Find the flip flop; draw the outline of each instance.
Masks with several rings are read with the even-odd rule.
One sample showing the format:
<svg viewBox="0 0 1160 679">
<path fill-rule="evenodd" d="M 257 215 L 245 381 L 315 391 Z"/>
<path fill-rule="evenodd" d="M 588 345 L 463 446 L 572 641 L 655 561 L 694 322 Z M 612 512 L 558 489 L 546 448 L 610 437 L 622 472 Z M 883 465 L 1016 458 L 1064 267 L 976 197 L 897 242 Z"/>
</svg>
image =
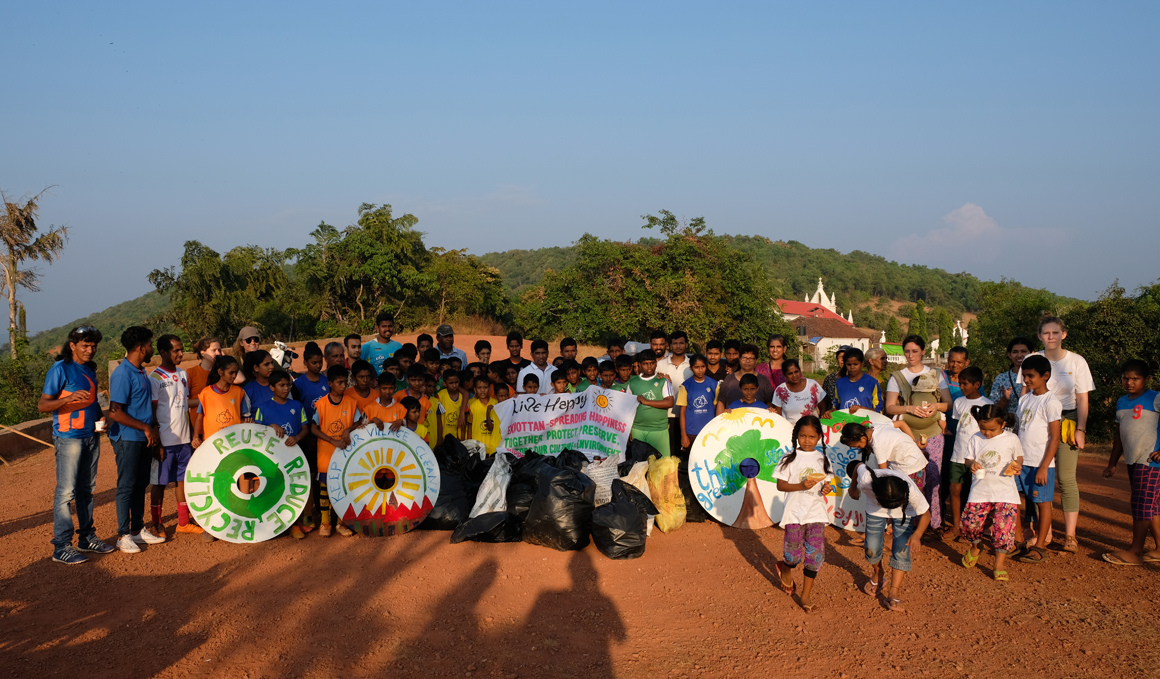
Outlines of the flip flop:
<svg viewBox="0 0 1160 679">
<path fill-rule="evenodd" d="M 972 556 L 970 550 L 962 556 L 961 562 L 964 567 L 968 569 L 974 568 L 978 562 L 979 556 Z"/>
<path fill-rule="evenodd" d="M 780 564 L 775 564 L 775 569 L 778 576 L 778 587 L 786 594 L 792 596 L 796 591 L 796 582 L 791 579 L 791 585 L 785 585 L 782 576 L 782 570 Z"/>
<path fill-rule="evenodd" d="M 1149 563 L 1160 563 L 1160 557 L 1156 557 L 1150 556 L 1146 554 L 1143 557 L 1144 562 Z"/>
<path fill-rule="evenodd" d="M 876 596 L 878 592 L 879 583 L 869 580 L 862 588 L 865 593 L 871 596 Z"/>
<path fill-rule="evenodd" d="M 901 607 L 902 600 L 895 598 L 888 598 L 886 604 L 887 610 L 894 612 L 904 612 L 905 614 L 905 609 Z"/>
<path fill-rule="evenodd" d="M 1141 564 L 1131 562 L 1124 560 L 1112 553 L 1105 553 L 1100 556 L 1107 563 L 1120 566 L 1140 566 Z M 1158 562 L 1160 559 L 1153 559 L 1153 562 Z M 1148 561 L 1147 557 L 1145 557 L 1145 561 Z"/>
<path fill-rule="evenodd" d="M 1003 570 L 993 572 L 992 576 L 995 581 L 1008 581 L 1007 571 Z"/>
<path fill-rule="evenodd" d="M 1045 549 L 1038 547 L 1032 547 L 1028 553 L 1020 558 L 1018 562 L 1033 564 L 1045 562 L 1048 558 L 1048 553 Z"/>
</svg>

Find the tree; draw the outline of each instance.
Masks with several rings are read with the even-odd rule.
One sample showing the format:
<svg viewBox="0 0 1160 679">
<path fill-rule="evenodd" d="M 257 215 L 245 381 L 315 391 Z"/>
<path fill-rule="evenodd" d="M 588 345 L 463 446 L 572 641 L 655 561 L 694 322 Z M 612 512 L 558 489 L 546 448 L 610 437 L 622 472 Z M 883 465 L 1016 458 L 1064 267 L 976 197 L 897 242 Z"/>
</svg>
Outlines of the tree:
<svg viewBox="0 0 1160 679">
<path fill-rule="evenodd" d="M 436 322 L 442 325 L 450 316 L 478 314 L 500 319 L 507 314 L 507 299 L 498 270 L 484 265 L 475 256 L 467 254 L 466 249 L 452 250 L 434 247 L 431 251 L 432 259 L 428 272 L 434 281 L 435 287 L 430 303 L 436 310 Z"/>
<path fill-rule="evenodd" d="M 954 337 L 954 324 L 951 315 L 946 309 L 939 307 L 934 311 L 934 322 L 939 334 L 939 353 L 946 354 L 957 344 Z"/>
<path fill-rule="evenodd" d="M 896 317 L 891 316 L 889 320 L 886 332 L 887 341 L 894 343 L 901 341 L 902 337 L 902 332 L 900 324 Z"/>
<path fill-rule="evenodd" d="M 920 337 L 929 345 L 929 336 L 927 322 L 927 315 L 924 304 L 922 300 L 918 300 L 915 305 L 913 313 L 910 318 L 907 333 L 909 335 L 916 335 Z"/>
<path fill-rule="evenodd" d="M 24 311 L 16 296 L 18 286 L 33 292 L 39 290 L 39 276 L 35 268 L 24 269 L 23 265 L 28 261 L 44 261 L 50 264 L 58 258 L 67 241 L 68 227 L 53 227 L 43 233 L 38 234 L 39 201 L 48 188 L 34 196 L 23 199 L 23 203 L 10 199 L 0 191 L 5 210 L 0 216 L 0 239 L 5 249 L 0 255 L 0 268 L 4 275 L 4 289 L 8 300 L 10 353 L 14 361 L 18 356 L 19 346 L 23 338 L 21 330 Z"/>
<path fill-rule="evenodd" d="M 1060 315 L 1065 311 L 1067 304 L 1065 300 L 1045 290 L 1024 287 L 1018 283 L 1004 279 L 999 282 L 983 283 L 979 295 L 981 310 L 977 318 L 969 326 L 968 343 L 973 365 L 982 369 L 988 383 L 1010 367 L 1006 352 L 1007 343 L 1013 338 L 1019 336 L 1028 338 L 1033 344 L 1037 344 L 1036 334 L 1039 320 L 1045 313 Z"/>
</svg>

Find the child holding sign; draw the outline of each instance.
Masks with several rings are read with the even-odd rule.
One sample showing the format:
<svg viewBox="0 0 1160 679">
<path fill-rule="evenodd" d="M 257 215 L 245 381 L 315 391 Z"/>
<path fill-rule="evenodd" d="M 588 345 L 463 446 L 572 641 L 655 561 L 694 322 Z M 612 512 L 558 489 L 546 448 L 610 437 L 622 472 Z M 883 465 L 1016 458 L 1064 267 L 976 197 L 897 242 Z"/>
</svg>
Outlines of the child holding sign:
<svg viewBox="0 0 1160 679">
<path fill-rule="evenodd" d="M 327 488 L 327 469 L 336 448 L 350 446 L 350 434 L 362 416 L 354 398 L 346 392 L 349 373 L 345 367 L 336 364 L 327 370 L 329 393 L 314 404 L 315 414 L 312 430 L 318 441 L 319 494 L 322 517 L 321 537 L 330 537 L 332 530 L 330 503 Z M 339 534 L 345 537 L 353 536 L 354 532 L 346 527 L 339 518 L 336 523 Z"/>
<path fill-rule="evenodd" d="M 800 418 L 794 426 L 792 438 L 792 451 L 784 456 L 776 468 L 777 490 L 788 494 L 781 523 L 784 532 L 783 558 L 777 565 L 783 591 L 791 596 L 797 587 L 791 572 L 798 563 L 803 563 L 803 587 L 800 601 L 804 611 L 808 613 L 814 609 L 811 596 L 814 581 L 824 562 L 825 548 L 825 529 L 828 519 L 825 497 L 829 490 L 829 485 L 824 483 L 831 473 L 830 463 L 825 454 L 824 443 L 820 452 L 816 448 L 822 440 L 823 428 L 817 417 L 809 415 Z"/>
</svg>

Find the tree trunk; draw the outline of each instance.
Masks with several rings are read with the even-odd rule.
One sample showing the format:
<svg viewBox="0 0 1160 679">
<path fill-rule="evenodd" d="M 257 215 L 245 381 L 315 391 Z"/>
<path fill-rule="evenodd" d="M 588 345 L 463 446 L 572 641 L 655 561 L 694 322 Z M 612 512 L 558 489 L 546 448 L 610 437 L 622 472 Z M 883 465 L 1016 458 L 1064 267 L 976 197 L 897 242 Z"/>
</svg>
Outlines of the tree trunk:
<svg viewBox="0 0 1160 679">
<path fill-rule="evenodd" d="M 17 325 L 17 308 L 15 274 L 16 267 L 17 263 L 14 255 L 10 249 L 7 265 L 5 270 L 6 284 L 8 289 L 9 323 L 10 355 L 13 360 L 18 359 L 18 354 L 16 341 L 18 336 Z"/>
</svg>

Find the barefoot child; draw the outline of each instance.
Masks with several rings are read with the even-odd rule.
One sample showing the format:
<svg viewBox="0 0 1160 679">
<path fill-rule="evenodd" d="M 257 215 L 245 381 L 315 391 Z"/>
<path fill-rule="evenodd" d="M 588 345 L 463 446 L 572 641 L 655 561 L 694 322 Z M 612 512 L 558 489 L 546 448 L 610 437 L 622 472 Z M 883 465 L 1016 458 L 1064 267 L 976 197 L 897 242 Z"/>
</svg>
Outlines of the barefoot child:
<svg viewBox="0 0 1160 679">
<path fill-rule="evenodd" d="M 681 446 L 683 450 L 689 450 L 700 431 L 715 417 L 718 381 L 706 376 L 708 365 L 706 357 L 700 354 L 695 354 L 688 360 L 693 375 L 680 385 L 676 399 L 676 405 L 679 409 L 679 419 L 681 435 Z"/>
<path fill-rule="evenodd" d="M 887 610 L 903 612 L 901 594 L 904 577 L 911 569 L 911 552 L 919 550 L 922 536 L 930 522 L 929 504 L 918 486 L 906 475 L 892 469 L 875 470 L 859 460 L 852 460 L 847 466 L 847 473 L 852 481 L 849 491 L 851 497 L 856 500 L 864 496 L 866 516 L 865 553 L 866 560 L 876 572 L 877 581 L 872 577 L 863 588 L 866 593 L 874 596 L 885 593 Z M 892 541 L 889 565 L 892 570 L 889 583 L 886 582 L 886 567 L 882 562 L 886 528 L 892 526 Z"/>
<path fill-rule="evenodd" d="M 1018 520 L 1019 497 L 1016 479 L 1022 470 L 1023 452 L 1018 436 L 1004 429 L 1014 426 L 1015 417 L 995 404 L 975 405 L 971 410 L 969 419 L 975 422 L 973 429 L 979 429 L 967 440 L 964 460 L 974 478 L 962 522 L 962 534 L 972 545 L 961 561 L 968 570 L 977 564 L 981 551 L 980 545 L 987 517 L 992 519 L 992 541 L 996 556 L 992 577 L 997 581 L 1005 581 L 1009 579 L 1004 568 L 1007 555 L 1014 550 Z M 965 373 L 972 368 L 967 368 L 959 375 L 965 396 L 956 405 L 969 398 Z M 963 428 L 969 418 L 961 418 L 959 422 L 960 437 L 956 444 L 963 442 Z"/>
<path fill-rule="evenodd" d="M 962 519 L 962 495 L 963 485 L 970 482 L 971 473 L 964 459 L 968 443 L 979 430 L 976 420 L 971 414 L 976 406 L 988 405 L 993 402 L 980 394 L 983 380 L 982 371 L 976 367 L 966 367 L 959 372 L 957 377 L 962 396 L 954 401 L 951 421 L 957 422 L 958 434 L 954 439 L 949 472 L 950 500 L 953 522 L 947 531 L 949 535 L 959 538 Z"/>
<path fill-rule="evenodd" d="M 1152 372 L 1150 366 L 1144 361 L 1132 358 L 1122 366 L 1122 385 L 1127 393 L 1117 401 L 1117 428 L 1108 465 L 1103 474 L 1106 479 L 1114 476 L 1120 456 L 1124 457 L 1128 470 L 1133 526 L 1133 541 L 1129 550 L 1106 553 L 1101 556 L 1106 562 L 1116 565 L 1140 565 L 1146 562 L 1160 562 L 1160 462 L 1160 442 L 1157 431 L 1160 420 L 1160 394 L 1147 388 Z M 1146 538 L 1150 532 L 1157 547 L 1155 551 L 1145 553 Z"/>
<path fill-rule="evenodd" d="M 1022 472 L 1019 478 L 1019 488 L 1022 496 L 1020 522 L 1021 527 L 1025 516 L 1030 520 L 1038 513 L 1038 528 L 1033 531 L 1034 539 L 1028 541 L 1018 560 L 1025 563 L 1040 563 L 1048 557 L 1046 549 L 1051 540 L 1052 512 L 1056 474 L 1055 459 L 1060 441 L 1062 414 L 1062 404 L 1048 388 L 1051 372 L 1050 360 L 1040 355 L 1030 355 L 1024 361 L 1022 367 L 1023 383 L 1029 391 L 1021 396 L 1019 404 L 1019 437 L 1022 445 L 1024 458 Z"/>
<path fill-rule="evenodd" d="M 791 595 L 796 588 L 791 572 L 800 563 L 804 563 L 801 605 L 806 613 L 813 611 L 812 592 L 814 581 L 824 562 L 825 548 L 825 529 L 828 519 L 825 496 L 829 489 L 825 482 L 832 472 L 824 451 L 815 450 L 822 437 L 822 425 L 816 416 L 807 415 L 800 418 L 794 426 L 792 441 L 793 451 L 784 456 L 776 468 L 777 490 L 788 494 L 781 523 L 784 532 L 783 558 L 778 564 L 782 590 Z"/>
<path fill-rule="evenodd" d="M 463 431 L 461 437 L 478 441 L 484 445 L 489 455 L 493 455 L 500 442 L 500 423 L 492 408 L 497 404 L 497 400 L 488 396 L 490 386 L 485 380 L 477 380 L 474 386 L 475 392 L 469 403 L 462 426 Z"/>
<path fill-rule="evenodd" d="M 334 365 L 327 370 L 329 393 L 314 404 L 315 416 L 311 429 L 318 441 L 318 477 L 322 522 L 320 533 L 321 537 L 329 537 L 332 533 L 330 503 L 326 483 L 329 464 L 335 450 L 350 445 L 349 435 L 362 417 L 354 399 L 346 394 L 349 371 L 343 365 Z M 337 531 L 344 537 L 354 536 L 354 532 L 347 527 L 336 516 Z"/>
<path fill-rule="evenodd" d="M 255 410 L 254 422 L 272 427 L 277 437 L 284 439 L 287 446 L 296 446 L 308 433 L 308 421 L 304 405 L 291 397 L 293 382 L 290 373 L 278 369 L 270 375 L 269 382 L 273 397 Z M 291 528 L 291 536 L 296 539 L 303 539 L 306 534 L 299 525 L 304 518 L 300 518 Z"/>
</svg>

